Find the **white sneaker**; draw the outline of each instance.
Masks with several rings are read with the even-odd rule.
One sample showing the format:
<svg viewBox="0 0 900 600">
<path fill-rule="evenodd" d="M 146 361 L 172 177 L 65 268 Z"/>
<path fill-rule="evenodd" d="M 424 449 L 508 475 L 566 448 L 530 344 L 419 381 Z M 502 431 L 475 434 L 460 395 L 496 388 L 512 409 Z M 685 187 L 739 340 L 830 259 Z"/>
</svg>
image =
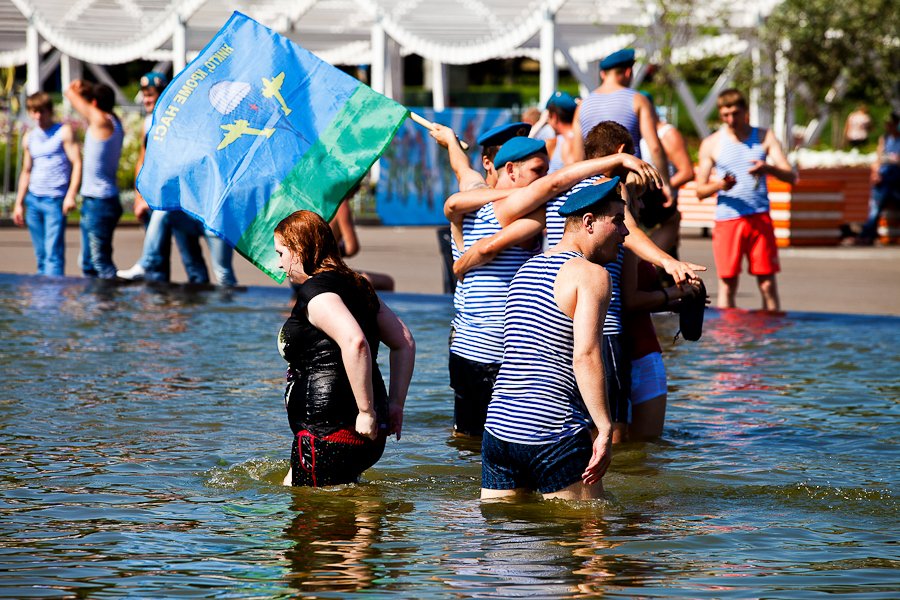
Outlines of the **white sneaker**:
<svg viewBox="0 0 900 600">
<path fill-rule="evenodd" d="M 145 269 L 138 262 L 134 266 L 126 270 L 118 270 L 116 274 L 118 278 L 134 281 L 138 281 L 143 279 L 145 274 Z"/>
</svg>

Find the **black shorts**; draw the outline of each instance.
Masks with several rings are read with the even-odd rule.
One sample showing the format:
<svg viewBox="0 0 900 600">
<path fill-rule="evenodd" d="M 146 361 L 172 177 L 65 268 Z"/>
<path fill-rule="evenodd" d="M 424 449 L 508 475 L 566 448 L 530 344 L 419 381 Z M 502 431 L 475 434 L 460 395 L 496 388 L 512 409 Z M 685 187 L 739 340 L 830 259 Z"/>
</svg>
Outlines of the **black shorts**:
<svg viewBox="0 0 900 600">
<path fill-rule="evenodd" d="M 483 434 L 488 404 L 491 398 L 493 389 L 500 367 L 500 363 L 482 363 L 466 359 L 451 352 L 449 356 L 449 371 L 451 387 L 454 391 L 454 431 L 468 435 L 479 436 Z"/>
<path fill-rule="evenodd" d="M 356 483 L 362 472 L 374 465 L 381 457 L 385 448 L 386 436 L 382 434 L 374 441 L 364 437 L 351 429 L 343 429 L 331 434 L 319 437 L 306 430 L 300 431 L 294 438 L 291 455 L 292 485 L 315 487 L 328 486 L 351 483 Z"/>
<path fill-rule="evenodd" d="M 641 198 L 643 202 L 643 207 L 640 212 L 639 221 L 642 226 L 651 229 L 668 221 L 674 214 L 678 212 L 677 206 L 677 202 L 673 202 L 669 207 L 664 207 L 663 204 L 665 198 L 660 190 L 654 190 L 643 195 Z"/>
<path fill-rule="evenodd" d="M 615 423 L 629 423 L 629 401 L 631 384 L 630 371 L 630 363 L 625 354 L 619 335 L 604 335 L 602 345 L 602 356 L 605 372 L 608 406 L 611 421 Z"/>
</svg>

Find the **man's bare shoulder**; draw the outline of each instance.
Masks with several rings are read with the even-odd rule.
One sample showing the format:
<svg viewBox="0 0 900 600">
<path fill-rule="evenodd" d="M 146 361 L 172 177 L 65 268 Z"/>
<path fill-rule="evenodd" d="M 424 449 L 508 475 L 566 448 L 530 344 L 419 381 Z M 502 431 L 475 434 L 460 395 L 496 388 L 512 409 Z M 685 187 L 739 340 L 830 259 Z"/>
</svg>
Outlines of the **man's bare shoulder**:
<svg viewBox="0 0 900 600">
<path fill-rule="evenodd" d="M 568 284 L 579 289 L 592 289 L 596 288 L 600 290 L 610 285 L 610 276 L 608 271 L 601 265 L 592 262 L 583 257 L 573 257 L 564 264 L 560 270 L 560 278 Z"/>
</svg>

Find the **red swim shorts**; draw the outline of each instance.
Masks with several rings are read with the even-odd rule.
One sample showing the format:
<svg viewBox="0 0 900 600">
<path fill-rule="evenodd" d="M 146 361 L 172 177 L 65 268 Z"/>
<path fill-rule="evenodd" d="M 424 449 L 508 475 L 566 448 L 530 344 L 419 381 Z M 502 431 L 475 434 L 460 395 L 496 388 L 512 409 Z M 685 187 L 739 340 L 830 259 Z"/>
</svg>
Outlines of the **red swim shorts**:
<svg viewBox="0 0 900 600">
<path fill-rule="evenodd" d="M 750 275 L 772 275 L 780 271 L 776 240 L 772 220 L 767 212 L 716 222 L 713 232 L 713 251 L 718 277 L 722 279 L 734 278 L 740 274 L 743 255 L 748 257 Z"/>
</svg>

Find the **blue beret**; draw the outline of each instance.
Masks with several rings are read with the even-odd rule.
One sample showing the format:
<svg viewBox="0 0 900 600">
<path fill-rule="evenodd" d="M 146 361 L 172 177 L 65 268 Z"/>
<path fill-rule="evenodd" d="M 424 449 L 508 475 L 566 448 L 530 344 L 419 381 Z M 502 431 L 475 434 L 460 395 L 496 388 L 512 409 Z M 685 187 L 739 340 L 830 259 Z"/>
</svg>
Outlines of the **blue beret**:
<svg viewBox="0 0 900 600">
<path fill-rule="evenodd" d="M 496 127 L 482 133 L 477 139 L 477 143 L 482 146 L 500 146 L 512 138 L 519 136 L 527 136 L 532 128 L 529 124 L 522 122 L 517 122 Z"/>
<path fill-rule="evenodd" d="M 499 169 L 504 166 L 507 162 L 516 162 L 521 161 L 539 152 L 546 152 L 546 145 L 544 141 L 521 136 L 519 137 L 514 137 L 502 145 L 495 157 L 494 162 L 495 168 Z"/>
<path fill-rule="evenodd" d="M 149 72 L 142 76 L 140 80 L 140 88 L 153 87 L 160 91 L 161 91 L 167 86 L 168 82 L 166 76 L 159 72 Z"/>
<path fill-rule="evenodd" d="M 600 63 L 600 70 L 607 70 L 619 67 L 625 67 L 633 65 L 635 61 L 635 50 L 631 48 L 627 48 L 615 52 L 605 57 Z"/>
<path fill-rule="evenodd" d="M 577 109 L 577 104 L 572 96 L 566 92 L 562 91 L 557 91 L 547 100 L 546 108 L 550 108 L 552 106 L 556 106 L 565 111 L 573 112 Z"/>
<path fill-rule="evenodd" d="M 566 217 L 597 205 L 598 206 L 608 199 L 620 199 L 617 193 L 619 177 L 617 176 L 609 180 L 595 185 L 589 185 L 569 195 L 565 202 L 558 210 L 559 215 Z"/>
</svg>

